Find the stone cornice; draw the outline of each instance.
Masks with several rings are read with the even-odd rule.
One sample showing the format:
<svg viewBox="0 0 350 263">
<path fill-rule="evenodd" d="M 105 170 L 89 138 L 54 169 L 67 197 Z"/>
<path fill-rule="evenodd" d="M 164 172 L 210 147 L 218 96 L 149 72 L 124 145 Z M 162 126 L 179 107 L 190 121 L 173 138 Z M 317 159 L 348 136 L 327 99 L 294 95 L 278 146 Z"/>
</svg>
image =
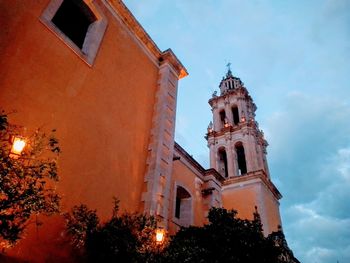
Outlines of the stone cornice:
<svg viewBox="0 0 350 263">
<path fill-rule="evenodd" d="M 227 186 L 246 182 L 253 181 L 257 179 L 262 181 L 272 193 L 275 197 L 278 200 L 282 198 L 281 194 L 271 180 L 268 179 L 266 173 L 262 170 L 257 170 L 259 171 L 250 172 L 244 175 L 240 176 L 232 177 L 229 179 L 224 181 L 223 186 Z"/>
<path fill-rule="evenodd" d="M 191 156 L 177 143 L 175 141 L 174 147 L 177 152 L 181 154 L 181 156 L 179 157 L 185 158 L 187 162 L 193 166 L 203 177 L 203 178 L 206 182 L 207 178 L 205 178 L 212 175 L 218 182 L 222 183 L 225 179 L 225 178 L 214 169 L 213 168 L 205 169 Z"/>
<path fill-rule="evenodd" d="M 177 72 L 178 74 L 178 78 L 180 79 L 187 76 L 188 74 L 187 70 L 186 69 L 182 64 L 178 58 L 176 56 L 171 49 L 168 49 L 163 52 L 159 60 L 161 62 L 159 63 L 164 63 L 164 61 L 168 61 L 174 68 Z"/>
<path fill-rule="evenodd" d="M 176 142 L 175 141 L 174 148 L 175 150 L 181 154 L 181 156 L 179 157 L 185 158 L 200 174 L 204 175 L 205 169 L 191 156 Z"/>
<path fill-rule="evenodd" d="M 121 0 L 105 0 L 114 10 L 120 17 L 122 21 L 135 35 L 147 49 L 158 61 L 159 65 L 163 63 L 164 61 L 168 61 L 176 71 L 179 79 L 184 77 L 188 75 L 188 73 L 186 69 L 172 51 L 168 49 L 163 52 L 160 50 L 156 44 L 148 34 L 126 6 Z"/>
<path fill-rule="evenodd" d="M 208 104 L 209 102 L 210 106 L 213 106 L 213 103 L 218 101 L 219 100 L 223 98 L 229 97 L 231 95 L 242 95 L 244 98 L 252 101 L 252 99 L 250 95 L 249 94 L 248 90 L 244 87 L 241 87 L 239 88 L 228 90 L 223 94 L 219 96 L 215 96 L 210 99 L 209 98 Z"/>
<path fill-rule="evenodd" d="M 257 124 L 255 121 L 247 121 L 245 122 L 241 122 L 237 125 L 234 126 L 230 125 L 228 127 L 224 127 L 219 131 L 214 131 L 208 132 L 205 136 L 206 139 L 213 137 L 219 137 L 224 135 L 228 133 L 233 133 L 242 129 L 246 128 L 250 128 L 249 132 L 250 131 L 253 132 L 257 136 L 259 132 Z"/>
<path fill-rule="evenodd" d="M 205 171 L 204 175 L 206 176 L 213 175 L 216 179 L 217 180 L 222 183 L 223 181 L 224 183 L 225 178 L 218 172 L 213 168 L 210 168 L 206 170 Z"/>
</svg>

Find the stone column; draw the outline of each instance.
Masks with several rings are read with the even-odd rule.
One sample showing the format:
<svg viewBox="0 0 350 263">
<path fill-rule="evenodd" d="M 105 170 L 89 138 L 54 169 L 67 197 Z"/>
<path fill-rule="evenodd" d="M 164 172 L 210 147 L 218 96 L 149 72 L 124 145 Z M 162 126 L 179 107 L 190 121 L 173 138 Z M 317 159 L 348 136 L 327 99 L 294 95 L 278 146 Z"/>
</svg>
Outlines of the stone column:
<svg viewBox="0 0 350 263">
<path fill-rule="evenodd" d="M 228 177 L 233 177 L 235 173 L 234 171 L 234 167 L 233 163 L 234 163 L 233 159 L 233 155 L 232 148 L 230 141 L 227 145 L 226 152 L 227 156 L 228 172 Z"/>
<path fill-rule="evenodd" d="M 217 105 L 213 105 L 212 109 L 213 115 L 213 121 L 214 131 L 220 131 L 221 129 L 221 124 L 220 115 L 218 110 Z"/>
<path fill-rule="evenodd" d="M 173 165 L 174 139 L 176 110 L 177 88 L 178 80 L 180 76 L 180 70 L 174 68 L 174 64 L 179 66 L 179 62 L 177 62 L 174 54 L 170 50 L 163 53 L 164 57 L 159 68 L 158 85 L 152 123 L 151 135 L 149 143 L 147 163 L 145 179 L 146 188 L 142 195 L 142 199 L 144 206 L 144 212 L 149 214 L 158 216 L 161 219 L 160 224 L 166 229 L 168 225 L 169 203 L 171 178 Z"/>
<path fill-rule="evenodd" d="M 233 126 L 234 126 L 233 119 L 232 109 L 230 104 L 227 98 L 227 102 L 225 99 L 225 107 L 226 117 L 228 121 L 229 124 Z"/>
<path fill-rule="evenodd" d="M 208 144 L 210 152 L 210 168 L 212 168 L 217 169 L 216 158 L 216 150 L 214 138 L 209 138 L 208 140 Z"/>
<path fill-rule="evenodd" d="M 232 158 L 233 172 L 233 176 L 238 176 L 238 170 L 237 155 L 236 150 L 234 145 L 232 145 Z"/>
</svg>

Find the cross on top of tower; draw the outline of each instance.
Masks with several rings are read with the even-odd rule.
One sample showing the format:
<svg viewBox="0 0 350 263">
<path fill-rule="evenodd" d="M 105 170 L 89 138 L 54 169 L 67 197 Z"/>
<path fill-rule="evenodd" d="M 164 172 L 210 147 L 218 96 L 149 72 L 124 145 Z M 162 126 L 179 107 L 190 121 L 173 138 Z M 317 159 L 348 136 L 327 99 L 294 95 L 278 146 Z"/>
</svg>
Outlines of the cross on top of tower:
<svg viewBox="0 0 350 263">
<path fill-rule="evenodd" d="M 227 77 L 232 76 L 231 65 L 230 61 L 229 64 L 228 62 L 226 66 L 228 70 L 226 76 Z"/>
</svg>

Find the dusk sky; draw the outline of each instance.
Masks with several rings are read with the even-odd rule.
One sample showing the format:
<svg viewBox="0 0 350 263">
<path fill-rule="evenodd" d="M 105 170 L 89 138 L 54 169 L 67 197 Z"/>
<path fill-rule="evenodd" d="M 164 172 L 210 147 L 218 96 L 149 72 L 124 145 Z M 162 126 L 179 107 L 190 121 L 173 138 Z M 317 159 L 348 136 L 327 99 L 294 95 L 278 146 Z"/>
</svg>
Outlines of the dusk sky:
<svg viewBox="0 0 350 263">
<path fill-rule="evenodd" d="M 189 76 L 179 81 L 176 132 L 176 141 L 207 169 L 209 164 L 209 154 L 204 137 L 207 126 L 212 117 L 208 101 L 227 70 L 225 66 L 230 61 L 232 73 L 243 81 L 258 108 L 256 118 L 269 143 L 268 158 L 272 180 L 283 195 L 280 207 L 284 231 L 289 245 L 298 259 L 304 263 L 350 263 L 350 36 L 350 0 L 267 1 L 225 0 L 178 0 L 174 1 L 158 0 L 137 1 L 125 0 L 125 3 L 162 51 L 170 47 L 188 70 Z"/>
</svg>

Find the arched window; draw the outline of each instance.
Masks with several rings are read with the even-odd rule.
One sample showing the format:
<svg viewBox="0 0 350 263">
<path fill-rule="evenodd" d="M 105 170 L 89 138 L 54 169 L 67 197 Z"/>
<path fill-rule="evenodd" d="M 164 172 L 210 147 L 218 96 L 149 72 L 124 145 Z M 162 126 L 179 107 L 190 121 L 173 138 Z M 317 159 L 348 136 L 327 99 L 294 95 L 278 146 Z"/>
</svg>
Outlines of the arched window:
<svg viewBox="0 0 350 263">
<path fill-rule="evenodd" d="M 190 193 L 180 186 L 177 186 L 176 191 L 175 212 L 175 218 L 177 218 L 180 225 L 183 226 L 188 226 L 191 224 L 192 218 L 192 199 Z"/>
<path fill-rule="evenodd" d="M 232 107 L 232 114 L 233 118 L 233 122 L 236 126 L 239 122 L 239 113 L 238 108 L 239 107 L 236 106 Z"/>
<path fill-rule="evenodd" d="M 227 160 L 227 156 L 226 152 L 224 148 L 220 148 L 218 152 L 218 162 L 219 160 L 218 167 L 219 171 L 218 172 L 224 177 L 228 177 L 228 169 Z"/>
<path fill-rule="evenodd" d="M 247 169 L 246 162 L 245 153 L 243 145 L 240 141 L 239 143 L 237 143 L 235 147 L 236 149 L 237 159 L 238 167 L 238 171 L 239 175 L 243 175 L 247 173 Z"/>
<path fill-rule="evenodd" d="M 226 115 L 225 110 L 222 110 L 218 113 L 220 114 L 221 126 L 223 128 L 225 123 Z"/>
</svg>

